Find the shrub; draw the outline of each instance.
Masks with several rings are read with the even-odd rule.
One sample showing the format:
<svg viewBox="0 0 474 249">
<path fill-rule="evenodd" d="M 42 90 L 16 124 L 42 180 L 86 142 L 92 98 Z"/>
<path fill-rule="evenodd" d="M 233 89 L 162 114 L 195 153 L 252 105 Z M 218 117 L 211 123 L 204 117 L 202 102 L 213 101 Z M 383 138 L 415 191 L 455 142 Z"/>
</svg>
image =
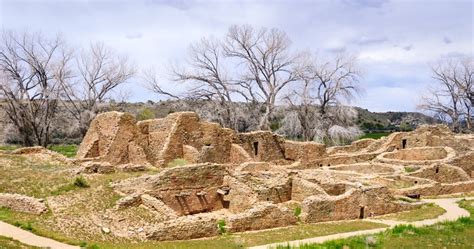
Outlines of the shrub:
<svg viewBox="0 0 474 249">
<path fill-rule="evenodd" d="M 220 234 L 225 234 L 226 232 L 226 224 L 225 220 L 219 220 L 217 223 L 218 230 Z"/>
<path fill-rule="evenodd" d="M 17 221 L 13 224 L 13 225 L 25 230 L 32 231 L 34 231 L 34 229 L 31 223 L 29 222 L 25 223 Z"/>
<path fill-rule="evenodd" d="M 89 185 L 86 180 L 83 176 L 78 176 L 80 177 L 76 177 L 73 184 L 78 187 L 82 188 L 86 188 L 90 186 Z"/>
<path fill-rule="evenodd" d="M 418 234 L 420 230 L 412 225 L 396 225 L 391 231 L 392 234 L 395 235 L 401 235 L 405 233 L 410 234 Z"/>
<path fill-rule="evenodd" d="M 413 172 L 417 170 L 417 168 L 413 167 L 407 167 L 409 166 L 405 167 L 404 166 L 405 172 L 409 173 Z"/>
<path fill-rule="evenodd" d="M 149 108 L 142 108 L 137 115 L 137 120 L 141 121 L 142 120 L 146 120 L 155 118 L 155 114 L 153 110 Z"/>
<path fill-rule="evenodd" d="M 299 222 L 300 219 L 301 211 L 302 211 L 300 206 L 298 206 L 294 208 L 294 214 L 297 218 Z"/>
<path fill-rule="evenodd" d="M 79 247 L 82 249 L 99 249 L 100 247 L 98 245 L 94 244 L 88 244 L 87 242 L 83 241 L 79 243 Z"/>
<path fill-rule="evenodd" d="M 472 221 L 471 218 L 464 216 L 465 217 L 460 217 L 458 220 L 460 223 L 468 225 L 466 224 L 472 224 L 474 223 L 473 219 Z"/>
</svg>

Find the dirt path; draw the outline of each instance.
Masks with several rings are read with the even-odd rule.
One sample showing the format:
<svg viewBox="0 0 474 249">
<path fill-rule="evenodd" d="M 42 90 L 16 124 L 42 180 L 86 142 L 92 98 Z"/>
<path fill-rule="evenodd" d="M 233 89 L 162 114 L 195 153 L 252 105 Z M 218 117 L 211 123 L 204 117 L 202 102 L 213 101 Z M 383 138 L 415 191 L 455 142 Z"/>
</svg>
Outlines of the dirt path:
<svg viewBox="0 0 474 249">
<path fill-rule="evenodd" d="M 25 244 L 38 247 L 42 247 L 54 249 L 80 249 L 80 247 L 68 245 L 54 240 L 36 235 L 30 232 L 9 224 L 4 222 L 0 221 L 0 235 L 12 238 L 21 242 Z"/>
<path fill-rule="evenodd" d="M 294 247 L 305 244 L 314 243 L 322 243 L 327 241 L 346 238 L 356 236 L 373 234 L 381 232 L 400 224 L 409 224 L 413 225 L 417 227 L 431 225 L 439 222 L 448 221 L 453 221 L 461 217 L 470 215 L 468 211 L 459 207 L 456 202 L 462 199 L 470 200 L 474 198 L 448 198 L 444 199 L 425 199 L 424 201 L 428 203 L 434 203 L 438 205 L 447 211 L 443 214 L 434 219 L 429 219 L 420 221 L 410 222 L 406 222 L 387 220 L 365 219 L 368 221 L 380 223 L 388 225 L 390 227 L 383 228 L 350 232 L 317 237 L 300 240 L 276 243 L 252 247 L 249 249 L 260 249 L 275 248 L 279 245 L 284 246 L 289 245 Z"/>
</svg>

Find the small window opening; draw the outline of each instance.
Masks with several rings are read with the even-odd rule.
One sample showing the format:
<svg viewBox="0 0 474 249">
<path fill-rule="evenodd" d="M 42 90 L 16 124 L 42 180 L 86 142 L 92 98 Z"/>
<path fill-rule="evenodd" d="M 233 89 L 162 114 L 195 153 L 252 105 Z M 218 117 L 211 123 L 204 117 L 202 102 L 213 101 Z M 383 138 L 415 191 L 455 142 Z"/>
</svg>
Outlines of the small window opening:
<svg viewBox="0 0 474 249">
<path fill-rule="evenodd" d="M 419 181 L 414 181 L 415 184 L 419 183 L 417 182 Z"/>
<path fill-rule="evenodd" d="M 211 146 L 211 143 L 206 143 L 205 146 Z"/>
<path fill-rule="evenodd" d="M 326 166 L 330 167 L 332 165 L 329 164 Z"/>
<path fill-rule="evenodd" d="M 324 166 L 322 165 L 324 164 L 319 164 L 320 167 Z"/>
<path fill-rule="evenodd" d="M 408 139 L 403 139 L 402 142 L 402 149 L 405 149 L 406 148 L 407 140 Z"/>
<path fill-rule="evenodd" d="M 439 173 L 439 167 L 436 167 L 435 172 L 438 173 Z"/>
<path fill-rule="evenodd" d="M 258 142 L 254 142 L 253 145 L 254 151 L 254 155 L 257 156 L 258 154 L 258 149 L 259 143 Z"/>
</svg>

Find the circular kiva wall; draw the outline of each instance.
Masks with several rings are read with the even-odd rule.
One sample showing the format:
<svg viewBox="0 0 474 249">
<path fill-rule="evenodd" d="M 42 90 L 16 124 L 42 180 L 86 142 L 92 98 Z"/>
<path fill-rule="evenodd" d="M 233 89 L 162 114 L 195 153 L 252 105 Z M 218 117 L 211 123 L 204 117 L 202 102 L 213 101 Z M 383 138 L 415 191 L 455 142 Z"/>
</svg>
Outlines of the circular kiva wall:
<svg viewBox="0 0 474 249">
<path fill-rule="evenodd" d="M 412 148 L 393 151 L 380 154 L 377 159 L 383 162 L 392 163 L 399 163 L 426 164 L 430 164 L 434 162 L 441 162 L 453 158 L 455 154 L 454 150 L 448 147 L 415 147 L 417 148 Z"/>
<path fill-rule="evenodd" d="M 395 172 L 395 169 L 391 167 L 385 166 L 383 164 L 363 163 L 361 164 L 343 165 L 330 167 L 331 170 L 346 171 L 351 171 L 363 174 L 390 174 Z"/>
</svg>

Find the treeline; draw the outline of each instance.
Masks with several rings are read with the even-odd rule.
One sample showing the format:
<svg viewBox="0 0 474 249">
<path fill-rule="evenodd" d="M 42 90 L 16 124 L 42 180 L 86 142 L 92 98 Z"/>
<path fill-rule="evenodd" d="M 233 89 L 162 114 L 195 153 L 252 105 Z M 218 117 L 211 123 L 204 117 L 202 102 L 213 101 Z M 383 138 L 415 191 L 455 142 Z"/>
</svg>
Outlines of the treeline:
<svg viewBox="0 0 474 249">
<path fill-rule="evenodd" d="M 141 84 L 160 96 L 174 101 L 176 110 L 190 110 L 198 112 L 203 119 L 220 123 L 224 127 L 240 131 L 271 129 L 287 137 L 305 141 L 316 141 L 331 144 L 342 144 L 357 138 L 361 135 L 357 110 L 348 104 L 361 93 L 361 71 L 355 57 L 347 53 L 334 56 L 327 56 L 310 51 L 295 51 L 286 32 L 276 29 L 256 28 L 245 25 L 230 27 L 223 37 L 210 37 L 191 44 L 184 64 L 163 66 L 167 73 L 157 73 L 156 69 L 139 70 L 125 57 L 112 50 L 102 43 L 92 43 L 87 47 L 73 48 L 60 36 L 46 37 L 39 33 L 19 33 L 3 30 L 0 42 L 0 99 L 5 100 L 1 106 L 9 121 L 9 129 L 23 145 L 49 145 L 58 134 L 73 137 L 83 137 L 91 121 L 99 112 L 126 106 L 126 94 L 118 90 L 123 84 L 132 80 L 136 84 Z M 451 124 L 454 130 L 460 131 L 464 124 L 468 129 L 472 129 L 472 86 L 472 58 L 434 69 L 435 80 L 441 85 L 421 107 L 431 111 Z M 67 130 L 62 130 L 60 123 L 63 118 L 68 123 Z M 181 86 L 170 90 L 173 83 Z M 185 89 L 180 93 L 174 89 Z"/>
</svg>

